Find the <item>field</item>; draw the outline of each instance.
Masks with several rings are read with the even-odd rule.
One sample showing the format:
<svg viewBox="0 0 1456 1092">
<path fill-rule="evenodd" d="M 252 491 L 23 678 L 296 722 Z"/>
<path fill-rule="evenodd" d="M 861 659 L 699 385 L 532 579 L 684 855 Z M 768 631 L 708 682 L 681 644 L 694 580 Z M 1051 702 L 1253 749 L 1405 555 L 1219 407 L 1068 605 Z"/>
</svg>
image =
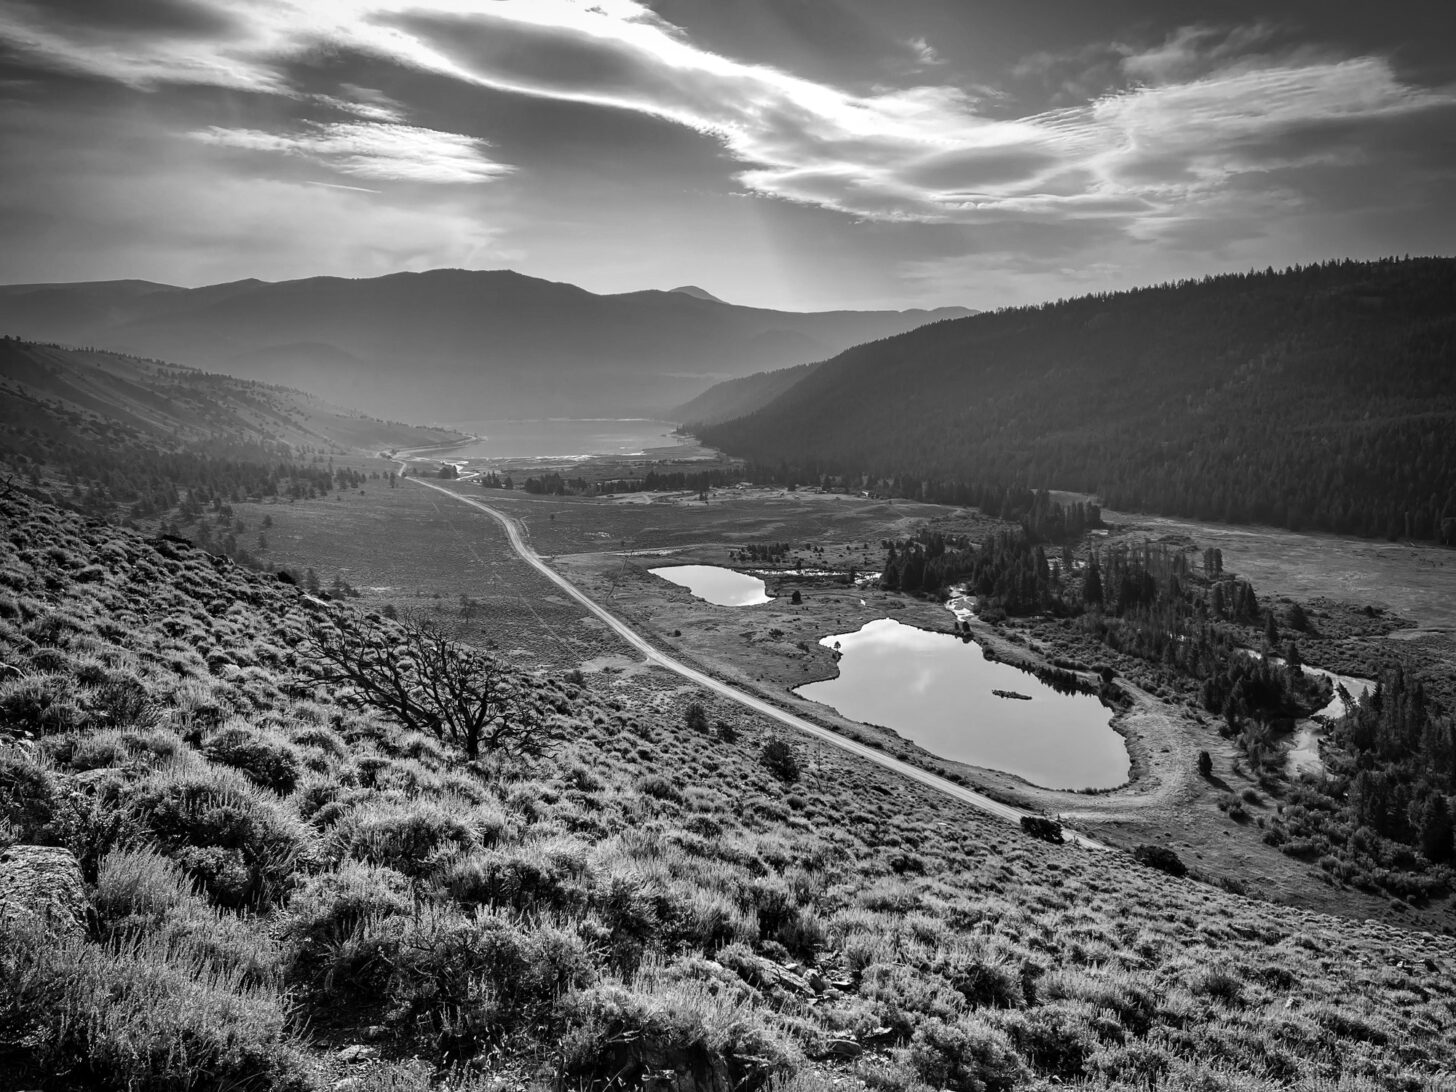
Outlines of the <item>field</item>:
<svg viewBox="0 0 1456 1092">
<path fill-rule="evenodd" d="M 407 482 L 390 489 L 386 482 L 371 483 L 362 494 L 341 492 L 325 498 L 268 504 L 235 504 L 233 512 L 250 526 L 249 541 L 267 518 L 272 525 L 264 530 L 269 546 L 260 559 L 268 568 L 314 569 L 326 590 L 337 576 L 360 593 L 359 603 L 379 609 L 391 605 L 400 613 L 423 614 L 444 625 L 462 639 L 503 650 L 526 666 L 571 665 L 619 648 L 614 638 L 514 555 L 497 523 L 483 514 Z"/>
</svg>

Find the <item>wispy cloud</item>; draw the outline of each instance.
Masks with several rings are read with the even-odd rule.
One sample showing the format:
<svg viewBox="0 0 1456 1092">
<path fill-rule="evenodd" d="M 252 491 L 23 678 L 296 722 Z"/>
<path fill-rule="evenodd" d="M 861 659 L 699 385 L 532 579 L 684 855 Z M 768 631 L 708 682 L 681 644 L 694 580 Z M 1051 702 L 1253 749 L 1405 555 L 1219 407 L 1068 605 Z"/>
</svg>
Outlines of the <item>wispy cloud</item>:
<svg viewBox="0 0 1456 1092">
<path fill-rule="evenodd" d="M 198 6 L 228 18 L 229 30 L 207 37 L 198 30 L 100 37 L 48 19 L 39 4 L 0 0 L 0 30 L 18 48 L 50 63 L 130 83 L 199 82 L 310 99 L 287 78 L 289 62 L 322 47 L 350 50 L 471 86 L 643 114 L 718 140 L 733 162 L 737 182 L 752 194 L 838 211 L 868 221 L 981 224 L 1000 218 L 1113 222 L 1131 238 L 1149 238 L 1187 222 L 1225 215 L 1230 201 L 1294 203 L 1307 199 L 1290 171 L 1358 164 L 1371 133 L 1395 119 L 1444 110 L 1456 118 L 1456 90 L 1419 88 L 1402 82 L 1385 57 L 1328 55 L 1281 46 L 1277 28 L 1261 22 L 1239 27 L 1189 26 L 1141 48 L 1117 41 L 1094 43 L 1072 55 L 1026 57 L 1012 75 L 1054 77 L 1080 93 L 1074 105 L 1017 119 L 980 113 L 982 99 L 949 82 L 855 92 L 712 52 L 637 0 L 492 0 L 338 0 L 317 4 L 198 0 Z M 353 116 L 348 122 L 303 122 L 289 133 L 212 126 L 195 134 L 211 144 L 307 158 L 353 177 L 440 182 L 486 182 L 512 170 L 486 156 L 478 139 L 411 126 L 409 106 L 357 89 L 317 102 Z M 926 70 L 944 71 L 930 42 L 916 37 L 905 43 Z M 1076 80 L 1076 65 L 1097 73 L 1097 86 Z"/>
<path fill-rule="evenodd" d="M 257 152 L 271 152 L 304 157 L 341 173 L 364 178 L 445 184 L 484 182 L 512 172 L 513 167 L 493 161 L 482 154 L 484 142 L 472 137 L 392 123 L 368 122 L 306 123 L 298 132 L 280 133 L 212 126 L 190 135 L 204 143 Z"/>
</svg>

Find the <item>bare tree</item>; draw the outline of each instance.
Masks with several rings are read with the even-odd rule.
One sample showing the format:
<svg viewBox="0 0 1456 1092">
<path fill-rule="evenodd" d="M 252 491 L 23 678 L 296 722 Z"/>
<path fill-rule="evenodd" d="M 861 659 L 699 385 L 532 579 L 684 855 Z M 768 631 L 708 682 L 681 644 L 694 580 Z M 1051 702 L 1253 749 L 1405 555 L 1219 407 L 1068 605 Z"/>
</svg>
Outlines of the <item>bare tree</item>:
<svg viewBox="0 0 1456 1092">
<path fill-rule="evenodd" d="M 456 643 L 432 622 L 413 619 L 392 623 L 339 610 L 315 618 L 300 658 L 299 674 L 306 683 L 339 686 L 339 699 L 382 712 L 406 728 L 426 733 L 460 748 L 469 760 L 484 754 L 539 755 L 548 747 L 547 716 L 528 683 L 490 654 Z"/>
</svg>

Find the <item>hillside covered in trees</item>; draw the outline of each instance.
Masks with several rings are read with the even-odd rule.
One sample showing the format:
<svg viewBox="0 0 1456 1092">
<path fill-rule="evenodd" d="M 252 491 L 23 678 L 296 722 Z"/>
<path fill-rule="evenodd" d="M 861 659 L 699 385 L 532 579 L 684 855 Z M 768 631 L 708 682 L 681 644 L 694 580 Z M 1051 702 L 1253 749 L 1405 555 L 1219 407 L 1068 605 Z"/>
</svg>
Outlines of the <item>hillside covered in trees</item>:
<svg viewBox="0 0 1456 1092">
<path fill-rule="evenodd" d="M 373 419 L 299 391 L 100 350 L 67 348 L 0 337 L 0 476 L 50 488 L 53 499 L 102 519 L 171 518 L 167 530 L 195 534 L 204 546 L 218 545 L 234 558 L 247 559 L 228 505 L 248 499 L 308 497 L 364 484 L 361 472 L 333 465 L 331 456 L 350 451 L 433 445 L 464 438 L 454 432 Z"/>
<path fill-rule="evenodd" d="M 1112 1089 L 1434 1088 L 1455 1064 L 1456 949 L 1450 939 L 1263 904 L 1137 864 L 1132 856 L 1047 844 L 931 792 L 644 675 L 531 675 L 485 653 L 427 639 L 393 675 L 375 654 L 417 627 L 328 602 L 195 549 L 84 519 L 11 489 L 0 505 L 0 799 L 0 1071 L 24 1087 L 153 1090 L 211 1087 L 423 1091 L 444 1074 L 453 1089 L 663 1087 L 706 1092 L 1070 1088 Z M 457 713 L 431 701 L 435 664 L 490 684 Z M 501 722 L 528 730 L 532 747 L 499 745 Z"/>
<path fill-rule="evenodd" d="M 1456 297 L 1456 259 L 1345 262 L 1203 279 L 1115 294 L 1102 294 L 945 322 L 846 351 L 749 416 L 695 430 L 704 441 L 801 481 L 832 475 L 887 492 L 958 503 L 1005 488 L 1061 489 L 1096 494 L 1106 507 L 1233 522 L 1257 522 L 1367 536 L 1405 537 L 1456 545 Z"/>
</svg>

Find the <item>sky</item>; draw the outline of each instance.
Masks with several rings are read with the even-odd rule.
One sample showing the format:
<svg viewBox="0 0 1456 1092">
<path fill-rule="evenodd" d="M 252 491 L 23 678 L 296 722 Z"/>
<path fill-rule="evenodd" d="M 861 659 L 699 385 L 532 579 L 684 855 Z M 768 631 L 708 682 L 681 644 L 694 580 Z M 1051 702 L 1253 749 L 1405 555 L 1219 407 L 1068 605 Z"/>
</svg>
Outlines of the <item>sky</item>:
<svg viewBox="0 0 1456 1092">
<path fill-rule="evenodd" d="M 441 267 L 506 268 L 607 293 L 695 284 L 731 302 L 798 310 L 959 305 L 987 309 L 1213 273 L 1346 257 L 1456 253 L 1456 23 L 1448 0 L 1200 0 L 287 0 L 0 0 L 0 283 L 138 278 L 188 286 L 247 278 L 356 277 Z"/>
</svg>

